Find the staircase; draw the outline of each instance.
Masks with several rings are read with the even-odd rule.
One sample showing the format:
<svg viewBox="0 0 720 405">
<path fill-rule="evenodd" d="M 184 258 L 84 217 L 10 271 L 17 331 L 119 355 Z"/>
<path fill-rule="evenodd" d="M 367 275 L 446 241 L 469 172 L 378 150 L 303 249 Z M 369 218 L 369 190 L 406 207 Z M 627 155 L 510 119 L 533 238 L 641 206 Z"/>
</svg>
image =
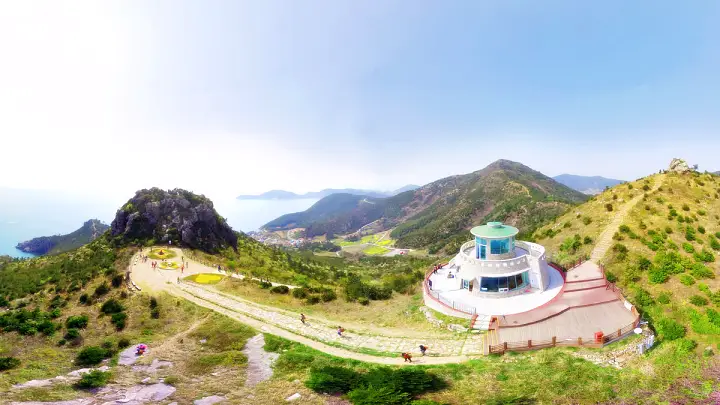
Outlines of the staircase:
<svg viewBox="0 0 720 405">
<path fill-rule="evenodd" d="M 470 328 L 477 330 L 488 330 L 491 320 L 491 315 L 476 314 L 471 318 Z"/>
</svg>

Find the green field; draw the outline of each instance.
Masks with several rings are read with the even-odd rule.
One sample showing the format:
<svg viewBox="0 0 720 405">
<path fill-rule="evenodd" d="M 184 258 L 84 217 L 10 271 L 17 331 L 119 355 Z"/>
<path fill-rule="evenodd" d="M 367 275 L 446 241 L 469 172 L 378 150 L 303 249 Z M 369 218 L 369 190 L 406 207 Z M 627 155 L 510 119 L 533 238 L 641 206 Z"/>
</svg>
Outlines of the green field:
<svg viewBox="0 0 720 405">
<path fill-rule="evenodd" d="M 362 250 L 364 251 L 361 251 L 365 254 L 370 255 L 380 255 L 385 254 L 391 251 L 391 250 L 378 246 L 372 245 Z"/>
</svg>

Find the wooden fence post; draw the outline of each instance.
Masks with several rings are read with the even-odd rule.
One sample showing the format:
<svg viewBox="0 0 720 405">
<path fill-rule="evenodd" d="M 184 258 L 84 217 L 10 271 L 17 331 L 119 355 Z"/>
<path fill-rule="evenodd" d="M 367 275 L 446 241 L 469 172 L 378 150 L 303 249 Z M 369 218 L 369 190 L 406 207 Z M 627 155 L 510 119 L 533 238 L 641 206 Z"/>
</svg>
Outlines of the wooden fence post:
<svg viewBox="0 0 720 405">
<path fill-rule="evenodd" d="M 504 354 L 506 350 L 507 352 L 507 342 L 503 342 L 503 354 Z"/>
<path fill-rule="evenodd" d="M 533 347 L 532 346 L 532 341 L 530 340 L 527 341 L 528 347 L 529 348 Z"/>
<path fill-rule="evenodd" d="M 617 336 L 618 338 L 622 335 L 621 330 L 622 329 L 618 329 L 617 332 Z"/>
<path fill-rule="evenodd" d="M 580 337 L 578 337 L 578 345 L 582 346 L 582 338 Z"/>
<path fill-rule="evenodd" d="M 554 335 L 552 338 L 552 346 L 555 347 L 556 345 L 556 338 Z"/>
</svg>

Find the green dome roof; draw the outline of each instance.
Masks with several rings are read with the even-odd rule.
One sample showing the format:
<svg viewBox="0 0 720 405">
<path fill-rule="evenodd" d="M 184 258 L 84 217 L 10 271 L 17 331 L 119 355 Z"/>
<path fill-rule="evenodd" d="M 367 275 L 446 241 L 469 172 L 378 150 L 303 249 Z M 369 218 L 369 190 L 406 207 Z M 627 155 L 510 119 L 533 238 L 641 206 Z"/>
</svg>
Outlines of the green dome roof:
<svg viewBox="0 0 720 405">
<path fill-rule="evenodd" d="M 502 222 L 488 222 L 488 224 L 475 227 L 471 229 L 471 233 L 475 236 L 485 238 L 504 238 L 513 236 L 518 234 L 519 230 L 512 226 L 503 224 Z"/>
</svg>

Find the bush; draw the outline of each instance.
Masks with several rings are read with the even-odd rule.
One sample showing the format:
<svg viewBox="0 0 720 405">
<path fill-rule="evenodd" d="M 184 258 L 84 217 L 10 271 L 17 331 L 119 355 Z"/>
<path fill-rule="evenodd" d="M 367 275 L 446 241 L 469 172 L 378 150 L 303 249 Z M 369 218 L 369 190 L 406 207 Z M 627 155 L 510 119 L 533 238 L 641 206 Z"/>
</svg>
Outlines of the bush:
<svg viewBox="0 0 720 405">
<path fill-rule="evenodd" d="M 319 296 L 315 295 L 311 295 L 305 300 L 306 304 L 311 305 L 317 304 L 320 303 L 321 300 Z"/>
<path fill-rule="evenodd" d="M 110 357 L 111 353 L 108 350 L 101 347 L 93 346 L 89 346 L 82 349 L 78 354 L 76 359 L 76 363 L 80 365 L 96 365 L 103 361 L 105 358 Z"/>
<path fill-rule="evenodd" d="M 265 281 L 260 281 L 259 285 L 261 289 L 269 289 L 272 287 L 272 283 Z"/>
<path fill-rule="evenodd" d="M 119 349 L 123 349 L 129 347 L 131 344 L 130 340 L 128 339 L 129 338 L 123 337 L 119 339 L 117 345 Z"/>
<path fill-rule="evenodd" d="M 119 312 L 112 315 L 111 320 L 111 324 L 112 322 L 115 326 L 117 330 L 122 330 L 126 327 L 127 314 L 123 312 Z"/>
<path fill-rule="evenodd" d="M 694 253 L 694 248 L 690 243 L 684 242 L 682 245 L 683 250 L 688 253 Z"/>
<path fill-rule="evenodd" d="M 327 366 L 322 368 L 315 368 L 311 369 L 310 377 L 305 384 L 308 388 L 321 393 L 347 393 L 359 385 L 361 377 L 360 374 L 348 368 L 332 366 Z"/>
<path fill-rule="evenodd" d="M 688 205 L 687 204 L 683 204 L 682 207 L 683 210 L 685 211 L 689 211 L 690 209 Z"/>
<path fill-rule="evenodd" d="M 156 307 L 151 309 L 151 317 L 154 319 L 159 319 L 160 317 L 160 312 L 159 308 Z"/>
<path fill-rule="evenodd" d="M 653 299 L 649 292 L 641 288 L 637 288 L 635 292 L 635 302 L 638 306 L 643 307 L 647 307 L 653 305 L 654 303 Z"/>
<path fill-rule="evenodd" d="M 683 353 L 688 353 L 695 349 L 697 347 L 697 343 L 691 339 L 683 338 L 677 341 L 676 351 Z"/>
<path fill-rule="evenodd" d="M 613 205 L 611 203 L 607 203 L 605 206 L 606 210 L 609 212 L 613 211 Z"/>
<path fill-rule="evenodd" d="M 679 278 L 680 282 L 684 285 L 689 286 L 694 284 L 695 283 L 695 279 L 691 276 L 687 274 L 681 274 Z"/>
<path fill-rule="evenodd" d="M 271 293 L 282 294 L 288 294 L 290 290 L 286 285 L 279 285 L 272 287 L 270 290 Z"/>
<path fill-rule="evenodd" d="M 587 245 L 592 243 L 593 239 L 588 236 L 585 236 L 583 240 L 583 244 Z"/>
<path fill-rule="evenodd" d="M 300 299 L 304 299 L 308 296 L 308 292 L 307 288 L 303 287 L 299 288 L 296 288 L 292 290 L 292 294 L 294 298 Z"/>
<path fill-rule="evenodd" d="M 110 291 L 110 289 L 107 283 L 105 282 L 104 282 L 96 288 L 94 292 L 94 295 L 98 297 L 102 296 L 106 294 Z"/>
<path fill-rule="evenodd" d="M 582 220 L 584 225 L 589 225 L 592 221 L 593 220 L 589 217 L 586 216 L 582 218 L 584 219 Z"/>
<path fill-rule="evenodd" d="M 88 316 L 86 315 L 79 315 L 75 316 L 72 316 L 68 317 L 66 321 L 66 325 L 68 329 L 71 328 L 83 329 L 87 327 L 88 321 Z"/>
<path fill-rule="evenodd" d="M 111 374 L 110 372 L 105 372 L 98 370 L 93 370 L 89 372 L 82 375 L 80 380 L 75 384 L 79 388 L 96 388 L 106 386 L 110 378 Z"/>
<path fill-rule="evenodd" d="M 21 364 L 20 360 L 16 358 L 12 357 L 0 357 L 0 371 L 10 370 L 11 369 L 15 368 Z"/>
<path fill-rule="evenodd" d="M 698 226 L 697 230 L 698 230 L 699 233 L 704 234 L 706 233 L 706 229 L 702 226 Z"/>
<path fill-rule="evenodd" d="M 715 278 L 715 273 L 704 265 L 700 263 L 695 263 L 690 270 L 690 274 L 694 277 L 700 279 L 711 278 L 709 279 Z"/>
<path fill-rule="evenodd" d="M 364 306 L 366 306 L 370 304 L 370 300 L 369 299 L 365 297 L 360 297 L 362 298 L 358 298 L 358 303 Z"/>
<path fill-rule="evenodd" d="M 115 288 L 117 288 L 121 287 L 124 280 L 124 276 L 122 274 L 118 274 L 114 276 L 111 281 L 111 285 Z"/>
<path fill-rule="evenodd" d="M 708 299 L 702 296 L 698 295 L 694 295 L 689 298 L 689 302 L 694 305 L 699 306 L 705 306 L 709 303 Z"/>
<path fill-rule="evenodd" d="M 123 311 L 124 309 L 123 305 L 117 300 L 113 298 L 103 303 L 102 307 L 101 308 L 101 312 L 105 314 L 113 314 L 118 313 Z"/>
<path fill-rule="evenodd" d="M 703 248 L 701 252 L 695 252 L 694 257 L 697 261 L 702 262 L 708 263 L 716 261 L 715 260 L 715 256 L 710 252 Z"/>
<path fill-rule="evenodd" d="M 663 292 L 658 295 L 657 301 L 662 304 L 667 304 L 670 302 L 671 298 L 671 294 L 667 292 Z"/>
<path fill-rule="evenodd" d="M 69 328 L 64 336 L 65 340 L 73 340 L 78 338 L 81 336 L 80 331 L 76 328 Z"/>
<path fill-rule="evenodd" d="M 686 333 L 685 327 L 681 324 L 671 319 L 663 318 L 657 323 L 656 328 L 658 333 L 663 340 L 667 340 L 669 341 L 678 339 L 684 337 Z"/>
<path fill-rule="evenodd" d="M 89 298 L 88 294 L 84 293 L 79 298 L 79 303 L 84 305 L 89 303 Z"/>
<path fill-rule="evenodd" d="M 648 273 L 648 279 L 650 283 L 657 284 L 665 283 L 669 277 L 667 273 L 664 269 L 660 268 L 652 268 Z"/>
<path fill-rule="evenodd" d="M 322 292 L 321 297 L 322 301 L 324 302 L 328 302 L 333 301 L 337 299 L 337 294 L 332 290 L 327 290 Z"/>
</svg>

